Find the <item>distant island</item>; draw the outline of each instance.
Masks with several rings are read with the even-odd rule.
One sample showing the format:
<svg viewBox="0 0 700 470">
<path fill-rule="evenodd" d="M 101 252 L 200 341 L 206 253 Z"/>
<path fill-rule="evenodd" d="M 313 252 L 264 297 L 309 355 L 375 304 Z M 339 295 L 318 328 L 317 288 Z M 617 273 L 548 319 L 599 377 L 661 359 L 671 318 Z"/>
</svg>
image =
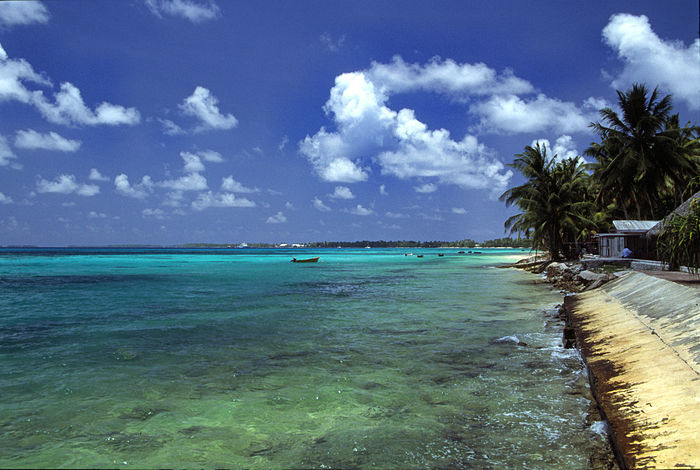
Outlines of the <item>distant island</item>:
<svg viewBox="0 0 700 470">
<path fill-rule="evenodd" d="M 64 248 L 82 249 L 99 248 L 122 249 L 223 249 L 246 248 L 339 248 L 446 248 L 493 248 L 497 247 L 510 248 L 532 248 L 532 240 L 527 238 L 498 238 L 478 243 L 471 239 L 452 241 L 417 241 L 411 240 L 389 241 L 382 240 L 376 241 L 365 240 L 359 241 L 332 241 L 297 243 L 192 243 L 173 245 L 134 244 L 115 244 L 95 246 L 83 246 L 71 245 Z M 34 245 L 9 245 L 1 247 L 7 249 L 40 249 L 45 247 Z"/>
</svg>

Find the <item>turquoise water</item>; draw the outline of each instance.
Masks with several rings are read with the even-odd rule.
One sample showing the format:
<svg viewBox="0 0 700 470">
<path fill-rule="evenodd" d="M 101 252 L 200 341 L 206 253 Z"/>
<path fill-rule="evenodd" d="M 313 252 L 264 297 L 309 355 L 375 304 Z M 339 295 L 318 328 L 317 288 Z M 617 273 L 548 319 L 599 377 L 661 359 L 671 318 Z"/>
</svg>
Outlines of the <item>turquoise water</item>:
<svg viewBox="0 0 700 470">
<path fill-rule="evenodd" d="M 561 297 L 529 273 L 493 267 L 522 256 L 517 250 L 484 250 L 479 254 L 458 255 L 456 250 L 419 250 L 425 257 L 403 256 L 407 250 L 211 250 L 175 251 L 83 250 L 22 253 L 0 250 L 0 467 L 104 467 L 391 468 L 586 468 L 593 434 L 584 423 L 588 402 L 572 391 L 584 375 L 577 355 L 560 347 L 561 326 L 550 317 Z M 322 256 L 317 264 L 290 264 L 291 257 Z"/>
</svg>

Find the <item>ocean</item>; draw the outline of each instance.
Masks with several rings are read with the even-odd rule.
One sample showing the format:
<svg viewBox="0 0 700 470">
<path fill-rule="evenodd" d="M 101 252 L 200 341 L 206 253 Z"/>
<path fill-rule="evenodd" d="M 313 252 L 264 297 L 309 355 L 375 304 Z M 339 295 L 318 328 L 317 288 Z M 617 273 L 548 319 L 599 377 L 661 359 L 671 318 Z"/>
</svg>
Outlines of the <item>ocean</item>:
<svg viewBox="0 0 700 470">
<path fill-rule="evenodd" d="M 562 296 L 530 273 L 496 267 L 528 255 L 518 250 L 482 249 L 480 253 L 458 254 L 458 249 L 271 250 L 253 249 L 203 250 L 66 249 L 0 250 L 0 467 L 275 468 L 587 468 L 593 441 L 602 439 L 585 423 L 589 401 L 578 392 L 587 379 L 577 351 L 561 348 L 561 322 L 553 317 Z M 319 263 L 295 264 L 290 259 L 320 256 Z"/>
</svg>

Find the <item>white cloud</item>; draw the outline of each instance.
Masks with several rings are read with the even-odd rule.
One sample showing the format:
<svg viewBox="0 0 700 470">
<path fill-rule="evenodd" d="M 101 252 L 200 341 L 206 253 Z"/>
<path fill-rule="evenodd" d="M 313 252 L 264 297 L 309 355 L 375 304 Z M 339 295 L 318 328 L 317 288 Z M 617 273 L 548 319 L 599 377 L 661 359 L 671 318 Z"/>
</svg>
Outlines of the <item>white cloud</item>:
<svg viewBox="0 0 700 470">
<path fill-rule="evenodd" d="M 0 101 L 6 101 L 13 100 L 33 106 L 50 122 L 65 125 L 108 125 L 135 124 L 140 121 L 140 113 L 134 108 L 129 108 L 105 102 L 101 103 L 94 111 L 88 108 L 85 104 L 78 88 L 67 82 L 61 84 L 59 92 L 54 94 L 55 102 L 48 101 L 42 90 L 34 90 L 27 87 L 28 83 L 51 87 L 51 81 L 44 76 L 35 72 L 30 64 L 22 59 L 9 59 L 4 49 L 0 45 Z"/>
<path fill-rule="evenodd" d="M 328 50 L 332 52 L 336 52 L 340 50 L 343 46 L 346 39 L 346 35 L 342 35 L 335 40 L 328 32 L 324 32 L 320 36 L 321 41 Z"/>
<path fill-rule="evenodd" d="M 220 153 L 213 150 L 204 150 L 197 152 L 197 155 L 204 160 L 208 162 L 220 163 L 225 161 Z"/>
<path fill-rule="evenodd" d="M 191 205 L 194 210 L 200 211 L 212 207 L 229 207 L 233 208 L 256 207 L 256 203 L 245 198 L 238 198 L 232 193 L 221 193 L 215 194 L 210 191 L 204 193 L 200 193 L 195 201 L 193 201 Z"/>
<path fill-rule="evenodd" d="M 575 158 L 579 156 L 576 145 L 571 136 L 567 135 L 563 135 L 557 138 L 553 146 L 548 139 L 537 139 L 532 141 L 531 148 L 538 144 L 546 149 L 548 158 L 558 161 L 562 161 L 569 158 Z"/>
<path fill-rule="evenodd" d="M 40 178 L 37 182 L 36 186 L 39 193 L 46 193 L 75 194 L 88 197 L 93 196 L 99 193 L 99 186 L 91 184 L 81 184 L 77 182 L 75 176 L 73 175 L 62 174 L 57 177 L 55 181 L 50 181 Z"/>
<path fill-rule="evenodd" d="M 325 205 L 322 200 L 321 200 L 317 197 L 315 197 L 312 202 L 315 209 L 316 209 L 322 212 L 326 212 L 331 211 L 331 208 Z"/>
<path fill-rule="evenodd" d="M 287 135 L 284 135 L 278 146 L 279 151 L 283 151 L 288 143 L 289 141 L 289 139 Z"/>
<path fill-rule="evenodd" d="M 236 193 L 254 193 L 260 190 L 257 188 L 250 188 L 235 180 L 232 176 L 222 178 L 221 190 Z"/>
<path fill-rule="evenodd" d="M 96 168 L 92 168 L 90 171 L 89 177 L 87 177 L 91 180 L 98 181 L 109 181 L 110 178 L 101 174 Z"/>
<path fill-rule="evenodd" d="M 338 132 L 329 132 L 323 127 L 314 136 L 308 136 L 299 143 L 299 149 L 323 181 L 352 183 L 367 180 L 369 169 L 363 167 L 362 159 L 370 159 L 381 166 L 381 174 L 390 174 L 403 179 L 422 177 L 436 177 L 441 182 L 473 189 L 487 189 L 494 195 L 501 193 L 512 174 L 483 144 L 479 144 L 475 137 L 466 135 L 461 141 L 453 141 L 446 129 L 431 130 L 416 118 L 413 109 L 402 109 L 397 112 L 387 108 L 386 102 L 394 87 L 400 90 L 447 87 L 448 79 L 438 80 L 437 72 L 424 80 L 422 73 L 395 60 L 394 64 L 390 64 L 392 75 L 375 63 L 369 72 L 346 73 L 337 77 L 324 110 L 335 122 Z M 402 82 L 397 75 L 408 69 L 409 76 Z M 380 76 L 381 86 L 372 82 L 372 76 Z M 435 63 L 436 69 L 442 63 Z"/>
<path fill-rule="evenodd" d="M 32 104 L 34 92 L 26 87 L 24 83 L 32 83 L 45 86 L 51 86 L 50 80 L 41 74 L 35 72 L 29 63 L 22 59 L 10 59 L 0 44 L 0 101 L 6 101 L 15 100 L 25 104 Z"/>
<path fill-rule="evenodd" d="M 285 208 L 289 210 L 294 210 L 296 209 L 294 205 L 290 202 L 288 200 L 285 204 Z"/>
<path fill-rule="evenodd" d="M 7 140 L 4 136 L 0 135 L 0 166 L 7 166 L 14 162 L 11 161 L 17 158 L 11 149 Z"/>
<path fill-rule="evenodd" d="M 31 129 L 26 130 L 21 130 L 17 131 L 15 139 L 15 146 L 19 148 L 28 149 L 35 149 L 52 150 L 66 152 L 75 152 L 80 148 L 81 142 L 77 140 L 72 140 L 65 138 L 53 131 L 45 134 L 43 134 Z"/>
<path fill-rule="evenodd" d="M 277 224 L 284 223 L 288 220 L 287 219 L 281 211 L 279 212 L 278 212 L 274 215 L 269 217 L 266 221 L 266 223 L 271 224 Z"/>
<path fill-rule="evenodd" d="M 166 180 L 158 183 L 158 186 L 180 191 L 197 191 L 206 190 L 208 187 L 206 178 L 202 175 L 198 173 L 188 173 L 176 179 Z"/>
<path fill-rule="evenodd" d="M 122 195 L 139 199 L 143 199 L 147 197 L 152 190 L 153 183 L 149 175 L 143 176 L 141 183 L 132 186 L 129 181 L 127 175 L 122 173 L 115 178 L 114 182 L 116 191 Z"/>
<path fill-rule="evenodd" d="M 9 204 L 13 203 L 13 199 L 11 197 L 7 196 L 1 192 L 0 193 L 0 204 Z"/>
<path fill-rule="evenodd" d="M 44 24 L 48 22 L 50 17 L 49 12 L 45 5 L 39 1 L 4 1 L 0 3 L 0 26 L 5 27 L 9 27 L 17 25 L 25 25 L 35 23 L 39 23 Z"/>
<path fill-rule="evenodd" d="M 190 173 L 195 173 L 204 172 L 205 168 L 199 156 L 195 154 L 188 152 L 181 152 L 180 155 L 184 162 L 184 171 Z"/>
<path fill-rule="evenodd" d="M 623 69 L 611 83 L 614 88 L 621 89 L 629 87 L 635 83 L 644 82 L 652 89 L 657 86 L 672 93 L 675 98 L 685 101 L 692 109 L 700 109 L 700 39 L 696 39 L 688 46 L 679 41 L 672 41 L 660 39 L 652 29 L 648 18 L 643 15 L 617 14 L 612 16 L 602 33 L 604 42 L 615 50 L 624 64 Z"/>
<path fill-rule="evenodd" d="M 220 15 L 220 9 L 214 1 L 210 0 L 203 1 L 187 0 L 145 0 L 145 4 L 154 15 L 160 17 L 164 14 L 183 18 L 195 23 L 200 23 L 205 21 L 217 19 Z"/>
<path fill-rule="evenodd" d="M 45 98 L 42 91 L 34 91 L 32 95 L 32 102 L 43 116 L 51 123 L 66 125 L 87 125 L 91 126 L 102 125 L 133 125 L 140 122 L 140 113 L 134 108 L 129 108 L 104 102 L 97 106 L 94 112 L 86 106 L 83 100 L 79 89 L 69 82 L 61 83 L 59 92 L 54 94 L 55 102 L 51 102 Z"/>
<path fill-rule="evenodd" d="M 451 210 L 453 214 L 463 215 L 467 214 L 467 213 L 466 209 L 462 208 L 452 208 Z"/>
<path fill-rule="evenodd" d="M 159 220 L 163 220 L 165 217 L 165 213 L 162 209 L 156 208 L 157 209 L 147 208 L 142 210 L 142 216 L 147 217 L 151 217 L 155 218 Z"/>
<path fill-rule="evenodd" d="M 102 213 L 94 211 L 90 211 L 88 214 L 88 218 L 107 218 L 107 215 L 104 213 Z"/>
<path fill-rule="evenodd" d="M 347 200 L 356 198 L 355 196 L 348 187 L 342 186 L 336 186 L 334 192 L 328 196 L 335 199 L 345 199 Z"/>
<path fill-rule="evenodd" d="M 205 87 L 197 86 L 192 95 L 186 98 L 179 106 L 184 114 L 198 118 L 202 123 L 195 128 L 195 132 L 210 130 L 225 130 L 230 129 L 236 126 L 238 122 L 236 118 L 231 114 L 222 115 L 218 107 L 218 99 Z"/>
<path fill-rule="evenodd" d="M 176 135 L 181 135 L 186 133 L 185 130 L 171 120 L 158 118 L 158 120 L 163 126 L 163 132 L 167 135 L 173 136 Z"/>
<path fill-rule="evenodd" d="M 426 194 L 432 193 L 437 191 L 438 188 L 437 185 L 430 183 L 426 183 L 418 186 L 414 186 L 414 190 L 419 193 Z"/>
<path fill-rule="evenodd" d="M 162 204 L 163 205 L 171 207 L 181 207 L 184 200 L 184 191 L 171 191 L 166 194 L 166 197 Z"/>
<path fill-rule="evenodd" d="M 382 184 L 379 188 L 380 194 L 381 195 L 388 195 L 388 192 L 386 190 L 386 186 Z"/>
<path fill-rule="evenodd" d="M 374 214 L 374 212 L 372 209 L 363 207 L 363 206 L 359 204 L 354 208 L 350 209 L 350 213 L 354 215 L 362 216 L 366 216 Z"/>
<path fill-rule="evenodd" d="M 565 133 L 587 132 L 590 123 L 598 118 L 598 109 L 590 109 L 590 98 L 580 107 L 570 102 L 566 102 L 540 94 L 534 99 L 524 99 L 515 95 L 495 95 L 483 102 L 475 104 L 470 107 L 471 112 L 481 117 L 480 127 L 482 131 L 517 133 L 529 133 L 549 130 Z"/>
<path fill-rule="evenodd" d="M 397 219 L 407 218 L 409 217 L 405 214 L 400 213 L 396 213 L 388 211 L 388 212 L 385 213 L 385 216 L 390 218 Z"/>
<path fill-rule="evenodd" d="M 528 81 L 516 77 L 508 68 L 500 74 L 483 63 L 467 64 L 459 64 L 450 59 L 443 60 L 437 56 L 424 65 L 414 64 L 408 64 L 399 56 L 395 56 L 391 62 L 387 64 L 373 62 L 368 72 L 371 81 L 390 93 L 400 93 L 420 90 L 444 93 L 457 98 L 462 98 L 470 95 L 513 94 L 531 93 L 535 90 Z"/>
</svg>

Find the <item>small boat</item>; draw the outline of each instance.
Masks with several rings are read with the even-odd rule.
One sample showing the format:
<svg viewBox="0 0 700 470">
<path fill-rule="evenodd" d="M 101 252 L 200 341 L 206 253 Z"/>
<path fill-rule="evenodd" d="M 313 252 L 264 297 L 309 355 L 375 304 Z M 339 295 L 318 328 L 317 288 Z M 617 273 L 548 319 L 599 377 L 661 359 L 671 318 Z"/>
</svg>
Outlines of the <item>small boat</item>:
<svg viewBox="0 0 700 470">
<path fill-rule="evenodd" d="M 439 257 L 443 257 L 445 255 L 441 253 L 438 254 Z"/>
<path fill-rule="evenodd" d="M 424 255 L 420 254 L 416 256 L 419 258 L 423 258 Z"/>
<path fill-rule="evenodd" d="M 292 262 L 297 263 L 317 263 L 320 257 L 312 257 L 314 258 L 303 259 L 299 260 L 295 258 L 292 259 Z"/>
</svg>

